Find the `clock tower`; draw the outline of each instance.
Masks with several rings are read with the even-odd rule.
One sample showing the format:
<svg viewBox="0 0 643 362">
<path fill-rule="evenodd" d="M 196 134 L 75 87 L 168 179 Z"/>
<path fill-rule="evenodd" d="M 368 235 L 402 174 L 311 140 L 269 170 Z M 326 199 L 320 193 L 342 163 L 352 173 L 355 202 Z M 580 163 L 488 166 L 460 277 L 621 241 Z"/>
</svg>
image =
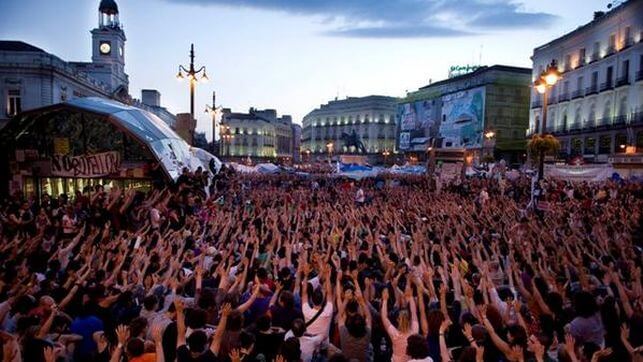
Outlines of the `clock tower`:
<svg viewBox="0 0 643 362">
<path fill-rule="evenodd" d="M 119 20 L 119 14 L 118 7 L 115 0 L 101 0 L 99 7 L 99 16 L 98 27 L 91 31 L 92 37 L 92 75 L 109 86 L 113 92 L 118 92 L 127 91 L 128 85 L 128 77 L 124 70 L 125 62 L 125 46 L 126 37 Z"/>
</svg>

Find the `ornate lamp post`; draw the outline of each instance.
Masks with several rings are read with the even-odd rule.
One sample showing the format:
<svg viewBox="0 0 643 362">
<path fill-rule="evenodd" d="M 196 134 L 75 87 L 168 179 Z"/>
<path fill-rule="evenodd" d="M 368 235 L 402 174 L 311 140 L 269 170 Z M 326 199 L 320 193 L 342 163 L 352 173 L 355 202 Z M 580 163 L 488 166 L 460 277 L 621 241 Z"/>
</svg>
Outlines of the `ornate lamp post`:
<svg viewBox="0 0 643 362">
<path fill-rule="evenodd" d="M 190 96 L 190 113 L 193 120 L 194 118 L 194 101 L 195 89 L 197 81 L 197 76 L 202 72 L 201 76 L 200 81 L 204 83 L 208 81 L 209 79 L 206 73 L 205 65 L 196 70 L 194 64 L 194 46 L 195 45 L 191 44 L 190 57 L 190 63 L 187 69 L 183 65 L 179 65 L 179 70 L 176 76 L 177 80 L 181 81 L 187 77 L 189 82 Z M 184 76 L 182 72 L 186 72 L 186 76 Z"/>
<path fill-rule="evenodd" d="M 212 123 L 213 137 L 212 139 L 213 145 L 216 140 L 217 120 L 218 115 L 221 113 L 222 108 L 216 106 L 216 92 L 213 91 L 212 106 L 210 106 L 206 104 L 205 107 L 205 113 L 209 113 L 211 115 L 212 119 Z"/>
<path fill-rule="evenodd" d="M 541 136 L 544 136 L 546 132 L 547 118 L 547 102 L 548 90 L 556 84 L 561 78 L 561 74 L 559 71 L 555 60 L 552 60 L 551 64 L 540 75 L 534 82 L 534 86 L 538 93 L 543 95 L 542 121 L 540 127 L 540 132 Z M 545 151 L 541 147 L 539 154 L 538 182 L 544 178 L 544 163 Z"/>
<path fill-rule="evenodd" d="M 390 154 L 390 152 L 386 149 L 385 149 L 382 154 L 384 157 L 384 164 L 385 166 L 388 165 L 388 157 Z"/>
</svg>

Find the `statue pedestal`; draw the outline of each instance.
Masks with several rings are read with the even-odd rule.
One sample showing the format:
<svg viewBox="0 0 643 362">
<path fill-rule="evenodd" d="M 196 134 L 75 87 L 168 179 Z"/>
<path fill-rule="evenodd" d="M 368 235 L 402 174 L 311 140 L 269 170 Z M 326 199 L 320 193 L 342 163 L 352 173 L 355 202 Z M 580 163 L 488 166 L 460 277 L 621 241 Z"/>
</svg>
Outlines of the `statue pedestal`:
<svg viewBox="0 0 643 362">
<path fill-rule="evenodd" d="M 346 164 L 353 164 L 364 165 L 368 164 L 368 160 L 367 156 L 363 155 L 340 155 L 339 158 L 340 158 L 340 162 Z"/>
</svg>

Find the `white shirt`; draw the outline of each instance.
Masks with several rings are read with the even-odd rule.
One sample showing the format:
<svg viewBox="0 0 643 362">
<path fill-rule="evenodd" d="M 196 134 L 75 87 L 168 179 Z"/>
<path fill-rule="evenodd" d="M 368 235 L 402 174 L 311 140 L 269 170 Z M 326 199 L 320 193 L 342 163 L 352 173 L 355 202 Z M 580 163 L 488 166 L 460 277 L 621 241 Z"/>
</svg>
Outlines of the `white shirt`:
<svg viewBox="0 0 643 362">
<path fill-rule="evenodd" d="M 300 344 L 301 356 L 302 361 L 306 362 L 310 362 L 312 359 L 315 351 L 319 349 L 320 346 L 324 339 L 324 335 L 310 335 L 308 332 L 302 336 L 298 338 Z M 293 331 L 288 331 L 284 336 L 284 341 L 294 336 Z"/>
<path fill-rule="evenodd" d="M 323 311 L 315 321 L 306 328 L 306 333 L 312 335 L 321 335 L 324 337 L 324 341 L 328 339 L 330 327 L 332 321 L 333 313 L 333 305 L 331 302 L 327 302 L 325 306 Z M 304 316 L 304 321 L 307 322 L 315 316 L 319 310 L 311 308 L 308 303 L 303 303 L 302 308 L 302 312 Z"/>
<path fill-rule="evenodd" d="M 365 201 L 365 197 L 363 189 L 359 188 L 356 194 L 356 201 L 360 203 L 363 203 Z"/>
</svg>

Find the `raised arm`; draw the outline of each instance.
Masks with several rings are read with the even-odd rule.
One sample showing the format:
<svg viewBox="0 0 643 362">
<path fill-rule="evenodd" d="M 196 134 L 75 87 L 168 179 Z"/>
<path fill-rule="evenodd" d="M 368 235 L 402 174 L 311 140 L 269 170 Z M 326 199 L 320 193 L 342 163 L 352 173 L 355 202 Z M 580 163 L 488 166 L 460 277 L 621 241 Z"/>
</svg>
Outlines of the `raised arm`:
<svg viewBox="0 0 643 362">
<path fill-rule="evenodd" d="M 222 309 L 222 313 L 221 318 L 217 327 L 213 338 L 210 347 L 210 349 L 215 356 L 219 355 L 222 339 L 226 326 L 228 317 L 232 309 L 230 304 L 225 304 Z"/>
</svg>

